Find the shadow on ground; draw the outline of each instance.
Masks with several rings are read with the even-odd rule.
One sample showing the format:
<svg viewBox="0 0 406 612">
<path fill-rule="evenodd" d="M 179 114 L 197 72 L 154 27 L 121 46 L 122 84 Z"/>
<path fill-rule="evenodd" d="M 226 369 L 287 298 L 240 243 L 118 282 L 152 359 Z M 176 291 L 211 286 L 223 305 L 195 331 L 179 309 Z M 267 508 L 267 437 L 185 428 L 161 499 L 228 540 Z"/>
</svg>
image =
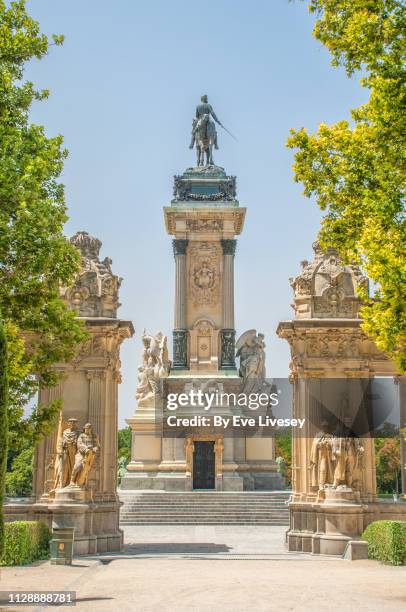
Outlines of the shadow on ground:
<svg viewBox="0 0 406 612">
<path fill-rule="evenodd" d="M 209 554 L 224 553 L 228 552 L 232 549 L 225 544 L 207 543 L 186 543 L 152 543 L 130 544 L 124 546 L 123 554 L 197 554 L 202 553 Z"/>
</svg>

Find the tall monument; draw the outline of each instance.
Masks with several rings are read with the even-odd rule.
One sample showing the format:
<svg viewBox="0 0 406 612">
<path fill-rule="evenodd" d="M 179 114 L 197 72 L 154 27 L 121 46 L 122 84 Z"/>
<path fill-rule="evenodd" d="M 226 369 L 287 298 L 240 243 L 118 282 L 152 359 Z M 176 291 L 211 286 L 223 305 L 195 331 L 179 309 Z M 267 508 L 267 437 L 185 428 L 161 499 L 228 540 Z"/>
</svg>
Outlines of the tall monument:
<svg viewBox="0 0 406 612">
<path fill-rule="evenodd" d="M 161 436 L 157 424 L 163 400 L 161 388 L 167 393 L 177 393 L 206 385 L 228 392 L 237 392 L 243 388 L 243 380 L 236 366 L 236 337 L 234 303 L 234 265 L 237 243 L 236 238 L 243 230 L 246 208 L 239 205 L 236 189 L 236 177 L 228 175 L 224 168 L 214 164 L 213 151 L 219 147 L 215 123 L 223 127 L 206 96 L 202 96 L 193 120 L 191 147 L 196 146 L 197 165 L 174 177 L 172 201 L 163 209 L 166 231 L 172 238 L 175 265 L 175 293 L 172 361 L 167 358 L 166 339 L 161 333 L 151 336 L 145 332 L 143 362 L 139 369 L 139 379 L 136 397 L 138 403 L 134 416 L 127 420 L 133 430 L 132 458 L 122 483 L 124 489 L 143 488 L 186 490 L 201 488 L 236 490 L 259 488 L 280 488 L 281 484 L 274 457 L 274 447 L 272 438 L 232 438 L 197 427 L 185 436 Z M 255 343 L 256 331 L 252 330 L 242 340 L 249 342 L 253 353 L 262 351 L 261 339 Z"/>
</svg>

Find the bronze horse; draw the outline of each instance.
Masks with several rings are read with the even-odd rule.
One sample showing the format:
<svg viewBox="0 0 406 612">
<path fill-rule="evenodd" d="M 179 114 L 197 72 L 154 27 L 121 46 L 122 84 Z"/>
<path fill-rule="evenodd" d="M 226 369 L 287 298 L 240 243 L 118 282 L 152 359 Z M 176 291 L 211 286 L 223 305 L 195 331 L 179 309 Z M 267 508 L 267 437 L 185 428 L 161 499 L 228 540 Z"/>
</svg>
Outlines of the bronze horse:
<svg viewBox="0 0 406 612">
<path fill-rule="evenodd" d="M 194 131 L 197 155 L 197 166 L 214 165 L 213 158 L 213 147 L 216 141 L 216 131 L 214 122 L 210 120 L 210 114 L 204 114 L 197 122 Z M 206 165 L 204 158 L 206 154 Z"/>
</svg>

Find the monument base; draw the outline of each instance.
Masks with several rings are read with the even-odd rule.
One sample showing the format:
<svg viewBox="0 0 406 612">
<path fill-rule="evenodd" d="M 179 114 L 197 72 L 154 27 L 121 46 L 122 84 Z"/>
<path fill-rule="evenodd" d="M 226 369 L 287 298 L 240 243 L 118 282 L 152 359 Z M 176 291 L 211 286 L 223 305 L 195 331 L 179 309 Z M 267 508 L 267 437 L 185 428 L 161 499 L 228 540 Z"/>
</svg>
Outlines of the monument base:
<svg viewBox="0 0 406 612">
<path fill-rule="evenodd" d="M 345 487 L 339 487 L 336 489 L 328 488 L 314 496 L 314 500 L 295 501 L 289 502 L 290 516 L 290 526 L 286 535 L 287 547 L 289 551 L 331 555 L 344 555 L 349 542 L 360 540 L 361 535 L 369 524 L 378 520 L 406 520 L 406 503 L 399 502 L 395 503 L 375 501 L 371 503 L 362 503 L 359 493 Z"/>
<path fill-rule="evenodd" d="M 188 480 L 185 472 L 162 472 L 157 470 L 139 471 L 133 472 L 128 464 L 127 471 L 121 482 L 120 488 L 124 490 L 155 490 L 178 491 L 183 491 L 190 490 L 188 484 Z"/>
<path fill-rule="evenodd" d="M 123 490 L 155 490 L 178 491 L 193 491 L 193 474 L 189 471 L 185 462 L 171 463 L 147 461 L 133 461 L 128 464 L 126 473 L 122 479 L 120 487 Z M 287 489 L 285 480 L 277 470 L 277 464 L 271 460 L 268 465 L 256 465 L 256 462 L 239 464 L 234 462 L 222 464 L 222 471 L 215 477 L 215 491 L 278 491 Z"/>
<path fill-rule="evenodd" d="M 89 492 L 81 490 L 71 490 L 67 488 L 56 491 L 54 498 L 43 499 L 37 502 L 31 500 L 7 500 L 3 507 L 6 521 L 25 520 L 40 520 L 47 524 L 51 530 L 54 528 L 75 527 L 73 555 L 83 555 L 123 550 L 123 533 L 119 526 L 119 513 L 122 503 L 114 496 L 106 496 L 106 500 L 100 499 L 93 501 L 89 499 Z"/>
</svg>

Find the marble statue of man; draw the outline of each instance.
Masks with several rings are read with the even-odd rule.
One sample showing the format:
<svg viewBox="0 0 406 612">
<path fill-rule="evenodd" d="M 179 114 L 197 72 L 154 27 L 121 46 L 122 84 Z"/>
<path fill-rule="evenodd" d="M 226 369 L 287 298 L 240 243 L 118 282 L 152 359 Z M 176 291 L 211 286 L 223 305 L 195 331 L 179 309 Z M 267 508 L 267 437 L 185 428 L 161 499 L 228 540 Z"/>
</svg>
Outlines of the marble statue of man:
<svg viewBox="0 0 406 612">
<path fill-rule="evenodd" d="M 78 436 L 77 443 L 77 451 L 75 457 L 75 461 L 71 478 L 70 485 L 75 485 L 85 487 L 88 479 L 89 473 L 100 447 L 98 437 L 93 434 L 91 423 L 85 423 L 83 432 Z"/>
<path fill-rule="evenodd" d="M 70 482 L 75 462 L 75 457 L 77 450 L 78 431 L 77 424 L 77 419 L 73 418 L 67 419 L 68 427 L 63 430 L 63 425 L 62 414 L 61 414 L 58 433 L 57 444 L 57 455 L 55 465 L 55 489 L 66 487 Z"/>
<path fill-rule="evenodd" d="M 332 452 L 332 436 L 327 431 L 327 423 L 323 422 L 322 425 L 322 430 L 314 437 L 311 449 L 310 457 L 311 477 L 311 485 L 313 489 L 323 490 L 326 484 L 331 484 L 333 477 Z"/>
<path fill-rule="evenodd" d="M 334 435 L 332 443 L 332 456 L 334 464 L 334 475 L 333 486 L 345 485 L 351 489 L 356 480 L 356 473 L 360 466 L 362 456 L 364 452 L 364 448 L 361 443 L 358 437 L 351 436 L 349 430 L 345 427 L 341 427 L 339 431 Z"/>
<path fill-rule="evenodd" d="M 204 94 L 201 98 L 201 102 L 196 108 L 196 113 L 195 118 L 192 125 L 192 138 L 189 149 L 193 149 L 195 142 L 195 135 L 198 121 L 206 114 L 213 118 L 215 122 L 221 125 L 221 123 L 217 117 L 212 107 L 208 102 L 208 96 Z M 215 149 L 218 149 L 217 134 L 215 130 L 215 141 L 214 143 Z"/>
</svg>

